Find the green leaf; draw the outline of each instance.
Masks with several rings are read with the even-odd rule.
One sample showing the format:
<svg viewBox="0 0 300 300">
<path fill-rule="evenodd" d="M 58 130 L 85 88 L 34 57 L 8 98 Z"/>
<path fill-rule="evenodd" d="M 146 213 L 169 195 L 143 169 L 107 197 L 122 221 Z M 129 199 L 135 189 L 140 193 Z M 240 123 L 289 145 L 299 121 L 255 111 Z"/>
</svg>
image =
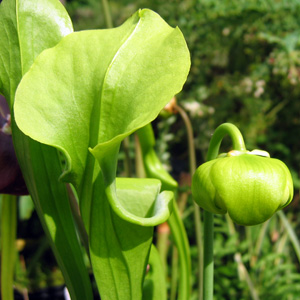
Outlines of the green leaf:
<svg viewBox="0 0 300 300">
<path fill-rule="evenodd" d="M 116 186 L 117 196 L 119 207 L 114 210 L 121 210 L 120 216 L 127 221 L 144 226 L 153 226 L 162 223 L 168 219 L 172 210 L 172 205 L 173 193 L 168 191 L 160 192 L 161 186 L 161 181 L 154 179 L 147 179 L 125 178 L 116 178 Z"/>
<path fill-rule="evenodd" d="M 1 44 L 0 51 L 0 92 L 4 95 L 8 102 L 11 112 L 16 88 L 20 81 L 22 77 L 20 52 L 17 28 L 16 9 L 16 1 L 12 1 L 4 0 L 0 5 L 0 40 Z"/>
<path fill-rule="evenodd" d="M 121 26 L 115 29 L 86 31 L 71 34 L 67 36 L 55 47 L 44 52 L 39 56 L 30 70 L 22 80 L 16 94 L 15 111 L 17 124 L 25 134 L 43 143 L 57 147 L 64 152 L 68 161 L 65 180 L 71 182 L 78 188 L 81 184 L 88 156 L 88 147 L 92 148 L 93 155 L 99 160 L 103 158 L 112 144 L 117 145 L 124 137 L 153 120 L 172 96 L 180 91 L 186 79 L 190 64 L 189 53 L 183 37 L 178 28 L 174 29 L 169 26 L 154 12 L 147 10 L 140 10 Z M 28 115 L 32 116 L 29 121 Z"/>
<path fill-rule="evenodd" d="M 62 272 L 72 300 L 88 299 L 93 299 L 91 284 L 87 270 L 83 258 L 82 248 L 79 242 L 69 203 L 68 194 L 64 183 L 58 181 L 59 174 L 61 173 L 60 156 L 56 149 L 35 142 L 24 137 L 21 142 L 25 142 L 25 147 L 26 155 L 30 155 L 31 161 L 25 162 L 23 166 L 28 173 L 24 173 L 27 184 L 34 200 L 35 206 L 44 230 L 47 236 L 60 268 Z M 19 145 L 22 145 L 18 135 Z"/>
<path fill-rule="evenodd" d="M 0 56 L 0 91 L 9 101 L 11 111 L 14 99 L 15 91 L 22 77 L 32 64 L 35 58 L 45 49 L 55 46 L 63 36 L 67 35 L 73 31 L 72 24 L 67 13 L 59 1 L 53 0 L 28 1 L 22 0 L 4 0 L 0 6 L 0 39 L 1 43 Z"/>
<path fill-rule="evenodd" d="M 90 247 L 90 252 L 93 269 L 100 293 L 102 299 L 141 299 L 142 295 L 142 287 L 146 269 L 150 247 L 152 242 L 153 227 L 149 226 L 142 226 L 128 222 L 114 213 L 106 198 L 104 181 L 100 175 L 96 181 L 94 193 L 99 196 L 93 198 L 93 208 L 91 212 Z M 128 211 L 133 214 L 144 218 L 151 217 L 157 209 L 163 209 L 165 208 L 155 207 L 153 200 L 158 196 L 160 185 L 159 180 L 147 179 L 136 179 L 118 178 L 116 184 L 118 197 L 121 203 L 126 206 Z"/>
<path fill-rule="evenodd" d="M 30 1 L 18 0 L 17 5 L 18 15 L 17 24 L 21 58 L 22 62 L 22 74 L 25 74 L 31 66 L 36 57 L 45 49 L 55 46 L 61 39 L 63 37 L 73 32 L 73 28 L 72 23 L 68 14 L 59 1 L 53 0 L 48 0 Z"/>
<path fill-rule="evenodd" d="M 141 299 L 142 295 L 142 288 L 147 260 L 152 241 L 153 227 L 167 220 L 170 216 L 173 203 L 173 193 L 168 191 L 160 193 L 161 181 L 154 179 L 143 179 L 121 178 L 110 177 L 114 169 L 114 156 L 112 151 L 112 155 L 107 154 L 105 167 L 99 175 L 94 185 L 93 198 L 91 213 L 90 230 L 90 249 L 92 264 L 99 290 L 103 299 Z"/>
<path fill-rule="evenodd" d="M 72 32 L 72 24 L 66 11 L 59 1 L 49 0 L 33 1 L 29 0 L 23 1 L 4 0 L 0 6 L 0 91 L 8 99 L 12 115 L 12 131 L 16 153 L 28 188 L 34 201 L 36 209 L 44 229 L 50 241 L 53 250 L 68 286 L 72 299 L 92 299 L 91 287 L 87 271 L 83 261 L 82 254 L 69 205 L 68 196 L 65 185 L 58 182 L 58 177 L 61 173 L 60 157 L 55 149 L 38 143 L 28 138 L 19 130 L 14 121 L 13 105 L 15 90 L 24 74 L 28 69 L 38 54 L 46 48 L 52 47 L 65 35 Z M 30 102 L 33 99 L 26 99 Z"/>
<path fill-rule="evenodd" d="M 146 276 L 143 288 L 143 300 L 152 300 L 156 299 L 165 300 L 167 299 L 167 289 L 165 279 L 165 272 L 161 260 L 159 253 L 154 245 L 152 244 L 150 253 L 149 262 L 149 270 Z"/>
<path fill-rule="evenodd" d="M 142 288 L 150 247 L 152 242 L 153 226 L 157 225 L 167 220 L 170 216 L 173 200 L 173 192 L 165 192 L 159 193 L 161 185 L 160 180 L 152 179 L 112 178 L 111 184 L 107 184 L 103 175 L 108 170 L 102 170 L 94 184 L 90 226 L 90 250 L 92 265 L 100 294 L 103 299 L 141 299 L 142 295 Z"/>
</svg>

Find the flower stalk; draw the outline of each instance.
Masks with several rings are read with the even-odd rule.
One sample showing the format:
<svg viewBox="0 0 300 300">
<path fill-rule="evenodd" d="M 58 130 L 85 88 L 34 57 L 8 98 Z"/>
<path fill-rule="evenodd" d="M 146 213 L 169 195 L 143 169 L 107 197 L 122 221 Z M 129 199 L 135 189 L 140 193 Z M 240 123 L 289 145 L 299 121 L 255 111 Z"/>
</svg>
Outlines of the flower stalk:
<svg viewBox="0 0 300 300">
<path fill-rule="evenodd" d="M 198 168 L 193 177 L 192 190 L 194 199 L 200 207 L 204 208 L 204 281 L 203 296 L 205 300 L 213 300 L 213 213 L 224 214 L 228 213 L 232 220 L 238 224 L 248 226 L 259 224 L 264 222 L 270 218 L 276 212 L 289 204 L 293 197 L 293 184 L 291 175 L 288 169 L 284 163 L 276 159 L 271 158 L 267 152 L 260 150 L 254 150 L 250 152 L 246 150 L 243 138 L 239 130 L 233 125 L 229 123 L 224 123 L 217 128 L 210 142 L 207 158 L 207 162 L 203 164 Z M 233 142 L 233 150 L 225 154 L 218 155 L 220 146 L 223 139 L 228 134 Z"/>
</svg>

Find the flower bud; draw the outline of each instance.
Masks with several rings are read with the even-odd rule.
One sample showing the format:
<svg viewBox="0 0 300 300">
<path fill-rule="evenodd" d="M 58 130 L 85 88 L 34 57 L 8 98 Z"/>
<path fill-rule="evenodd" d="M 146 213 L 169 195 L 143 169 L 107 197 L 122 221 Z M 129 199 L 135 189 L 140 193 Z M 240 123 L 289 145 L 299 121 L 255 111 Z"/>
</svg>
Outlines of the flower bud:
<svg viewBox="0 0 300 300">
<path fill-rule="evenodd" d="M 232 150 L 225 156 L 219 157 L 203 164 L 198 168 L 193 177 L 192 192 L 194 199 L 199 206 L 210 212 L 218 214 L 223 214 L 228 213 L 234 222 L 241 225 L 255 225 L 263 222 L 267 220 L 277 211 L 288 205 L 291 201 L 293 197 L 293 184 L 290 172 L 285 164 L 277 159 L 270 158 L 267 152 L 259 150 L 250 151 L 238 151 Z"/>
</svg>

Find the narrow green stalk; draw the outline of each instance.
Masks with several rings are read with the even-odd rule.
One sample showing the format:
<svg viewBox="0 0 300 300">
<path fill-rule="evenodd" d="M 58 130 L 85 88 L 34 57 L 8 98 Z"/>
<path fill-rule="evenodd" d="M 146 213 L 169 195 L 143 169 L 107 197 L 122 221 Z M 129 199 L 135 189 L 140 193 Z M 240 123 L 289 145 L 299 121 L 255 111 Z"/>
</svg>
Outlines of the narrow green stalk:
<svg viewBox="0 0 300 300">
<path fill-rule="evenodd" d="M 247 284 L 251 295 L 251 298 L 254 300 L 259 300 L 259 297 L 254 285 L 248 272 L 242 260 L 242 256 L 240 252 L 236 252 L 234 256 L 234 258 L 237 264 L 238 272 L 240 279 L 246 281 Z M 230 234 L 232 235 L 236 234 L 236 232 L 234 224 L 228 214 L 226 214 L 226 218 L 229 229 Z M 238 240 L 237 243 L 239 243 Z"/>
<path fill-rule="evenodd" d="M 81 241 L 85 249 L 88 256 L 89 258 L 89 242 L 88 235 L 81 217 L 80 209 L 74 192 L 70 184 L 66 185 L 68 191 L 69 199 L 70 206 L 78 232 Z"/>
<path fill-rule="evenodd" d="M 122 147 L 123 145 L 123 150 L 125 155 L 124 162 L 124 169 L 125 177 L 132 177 L 133 174 L 131 165 L 130 154 L 130 142 L 129 137 L 127 137 L 123 140 Z"/>
<path fill-rule="evenodd" d="M 106 0 L 102 0 L 102 3 L 105 17 L 106 23 L 107 28 L 112 28 L 113 26 L 112 18 L 111 15 L 108 1 Z"/>
<path fill-rule="evenodd" d="M 277 212 L 277 213 L 285 227 L 287 231 L 291 242 L 293 246 L 299 262 L 300 262 L 300 245 L 299 240 L 292 226 L 286 217 L 283 211 L 281 210 Z"/>
<path fill-rule="evenodd" d="M 137 134 L 134 135 L 135 149 L 135 165 L 136 177 L 141 178 L 145 178 L 146 176 L 145 169 L 143 164 L 143 160 L 142 151 L 138 136 Z"/>
<path fill-rule="evenodd" d="M 285 233 L 281 236 L 279 240 L 276 244 L 276 253 L 280 254 L 284 253 L 284 250 L 286 246 L 286 244 L 288 240 L 288 233 L 286 230 Z M 274 264 L 274 265 L 278 265 L 277 266 L 283 263 L 283 259 L 282 256 L 279 256 L 275 259 Z"/>
<path fill-rule="evenodd" d="M 163 267 L 166 277 L 168 273 L 168 268 L 167 259 L 170 246 L 169 244 L 170 228 L 167 222 L 160 224 L 157 228 L 157 234 L 156 247 L 158 251 Z"/>
<path fill-rule="evenodd" d="M 208 300 L 212 300 L 213 298 L 214 269 L 213 254 L 213 240 L 214 236 L 213 229 L 214 223 L 213 218 L 214 218 L 213 214 L 209 212 L 204 210 L 204 256 L 203 258 L 204 262 L 203 285 L 203 299 Z M 223 139 L 228 134 L 232 141 L 234 150 L 244 151 L 246 150 L 243 138 L 240 132 L 237 127 L 229 123 L 224 123 L 217 128 L 214 133 L 210 142 L 207 157 L 207 161 L 215 159 L 218 155 L 220 146 Z"/>
<path fill-rule="evenodd" d="M 263 242 L 267 232 L 267 229 L 270 223 L 270 219 L 263 223 L 255 246 L 254 253 L 251 257 L 250 261 L 250 265 L 252 268 L 255 264 L 260 254 L 262 247 Z"/>
<path fill-rule="evenodd" d="M 190 120 L 187 114 L 180 106 L 176 105 L 175 107 L 178 112 L 183 120 L 186 128 L 187 134 L 188 143 L 189 157 L 189 167 L 192 174 L 195 173 L 196 169 L 196 157 L 195 152 L 194 137 L 192 125 Z"/>
<path fill-rule="evenodd" d="M 7 300 L 14 300 L 13 291 L 13 279 L 15 266 L 16 252 L 15 244 L 17 223 L 17 201 L 16 196 L 8 195 L 2 195 L 2 205 L 1 228 L 1 295 L 2 299 Z"/>
<path fill-rule="evenodd" d="M 184 226 L 180 216 L 177 204 L 173 201 L 173 212 L 168 220 L 173 238 L 177 248 L 178 252 L 180 272 L 179 281 L 178 300 L 183 300 L 190 299 L 190 277 L 191 271 L 190 256 L 189 245 L 185 230 L 184 231 Z"/>
<path fill-rule="evenodd" d="M 178 284 L 177 285 L 178 277 L 179 277 L 180 286 L 179 287 L 179 295 L 183 295 L 183 298 L 184 297 L 188 297 L 188 295 L 184 295 L 181 292 L 182 288 L 182 284 L 185 282 L 180 276 L 181 272 L 179 268 L 178 267 L 178 262 L 182 263 L 180 267 L 181 269 L 183 265 L 181 260 L 184 259 L 182 248 L 181 247 L 181 252 L 179 255 L 178 247 L 177 243 L 176 245 L 173 245 L 172 257 L 171 276 L 171 285 L 170 300 L 174 300 L 177 299 L 176 295 Z M 186 204 L 187 197 L 183 197 L 185 195 L 187 196 L 186 193 L 182 193 L 178 198 L 177 202 L 177 206 L 178 216 L 179 216 L 181 220 L 183 220 L 182 215 L 184 211 Z M 190 266 L 184 265 L 184 268 L 190 268 Z M 183 243 L 185 243 L 184 239 L 183 241 L 182 239 Z M 180 256 L 180 261 L 179 259 Z"/>
<path fill-rule="evenodd" d="M 213 243 L 214 235 L 213 231 L 214 221 L 214 215 L 208 211 L 204 210 L 204 236 L 203 234 L 204 240 L 204 259 L 203 282 L 203 299 L 208 300 L 212 300 L 213 298 L 213 290 L 214 278 L 213 280 L 214 272 L 213 247 Z"/>
<path fill-rule="evenodd" d="M 171 281 L 170 296 L 170 300 L 176 300 L 177 285 L 178 275 L 178 260 L 179 262 L 178 255 L 178 251 L 175 245 L 172 248 L 172 252 L 171 269 Z"/>
<path fill-rule="evenodd" d="M 195 227 L 196 237 L 196 241 L 198 252 L 197 250 L 198 256 L 198 300 L 202 300 L 203 280 L 203 259 L 202 236 L 202 228 L 201 219 L 200 208 L 193 200 L 194 216 Z M 189 164 L 190 174 L 193 175 L 196 170 L 196 158 L 194 141 L 194 137 L 192 125 L 190 120 L 187 114 L 180 106 L 176 105 L 175 107 L 178 112 L 183 120 L 187 131 L 188 146 L 189 156 Z"/>
<path fill-rule="evenodd" d="M 236 262 L 237 262 L 240 275 L 246 282 L 248 286 L 251 296 L 252 299 L 255 300 L 259 300 L 259 298 L 258 294 L 256 290 L 249 274 L 242 260 L 242 257 L 240 252 L 236 252 L 234 256 Z"/>
</svg>

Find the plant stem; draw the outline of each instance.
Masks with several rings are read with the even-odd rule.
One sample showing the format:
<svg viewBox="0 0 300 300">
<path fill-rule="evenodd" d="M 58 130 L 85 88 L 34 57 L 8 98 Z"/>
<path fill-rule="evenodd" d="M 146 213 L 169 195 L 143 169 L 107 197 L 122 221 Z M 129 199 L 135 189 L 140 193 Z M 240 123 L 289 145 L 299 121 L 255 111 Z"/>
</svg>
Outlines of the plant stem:
<svg viewBox="0 0 300 300">
<path fill-rule="evenodd" d="M 145 178 L 146 176 L 145 169 L 143 164 L 143 160 L 142 151 L 139 139 L 137 134 L 134 135 L 135 141 L 134 139 L 135 145 L 135 165 L 136 177 L 141 178 Z"/>
<path fill-rule="evenodd" d="M 255 300 L 259 300 L 259 297 L 251 279 L 251 278 L 244 264 L 243 265 L 242 257 L 240 252 L 236 252 L 234 256 L 236 263 L 237 261 L 238 266 L 238 270 L 241 278 L 243 278 L 246 282 L 248 286 L 251 296 L 252 299 Z"/>
<path fill-rule="evenodd" d="M 123 150 L 125 155 L 124 162 L 124 169 L 125 177 L 132 177 L 133 174 L 131 165 L 130 154 L 130 142 L 129 137 L 127 137 L 123 140 L 122 147 L 123 145 Z"/>
<path fill-rule="evenodd" d="M 106 25 L 107 28 L 112 28 L 113 26 L 112 18 L 111 15 L 108 1 L 106 0 L 102 0 L 102 3 L 105 17 Z"/>
<path fill-rule="evenodd" d="M 202 228 L 201 219 L 200 208 L 193 200 L 194 215 L 196 239 L 198 258 L 198 300 L 202 300 L 203 280 L 203 259 L 202 238 L 202 231 L 201 226 Z M 188 146 L 189 156 L 189 166 L 191 177 L 195 173 L 196 169 L 196 158 L 194 141 L 194 137 L 192 125 L 190 120 L 186 112 L 178 105 L 176 105 L 175 108 L 178 112 L 183 120 L 187 131 Z"/>
<path fill-rule="evenodd" d="M 208 300 L 213 300 L 213 279 L 214 273 L 213 250 L 213 236 L 214 238 L 213 227 L 214 224 L 213 219 L 214 217 L 212 213 L 204 210 L 204 260 L 203 299 Z M 210 142 L 207 157 L 207 161 L 215 159 L 218 155 L 220 146 L 222 141 L 224 137 L 228 134 L 232 141 L 234 150 L 244 151 L 246 150 L 243 138 L 238 128 L 232 124 L 228 123 L 224 123 L 217 128 L 214 133 Z"/>
<path fill-rule="evenodd" d="M 187 132 L 188 145 L 189 155 L 189 167 L 192 174 L 196 171 L 196 159 L 194 141 L 194 137 L 192 125 L 190 120 L 186 112 L 178 105 L 176 105 L 175 108 L 178 112 L 183 120 L 184 121 Z"/>
<path fill-rule="evenodd" d="M 203 299 L 208 300 L 212 300 L 213 298 L 213 279 L 214 271 L 213 250 L 213 242 L 214 234 L 213 230 L 214 220 L 214 215 L 208 211 L 204 210 L 204 260 L 203 283 Z"/>
<path fill-rule="evenodd" d="M 297 256 L 299 263 L 300 261 L 300 245 L 299 240 L 295 231 L 282 210 L 281 210 L 277 212 L 277 213 L 285 227 L 288 233 L 289 237 L 294 249 Z"/>
<path fill-rule="evenodd" d="M 244 280 L 247 284 L 252 298 L 254 300 L 259 300 L 259 297 L 254 285 L 248 272 L 242 260 L 242 256 L 240 252 L 236 252 L 234 256 L 234 258 L 237 264 L 238 273 L 240 278 L 240 280 Z M 235 235 L 236 233 L 235 227 L 232 220 L 231 219 L 227 213 L 226 216 L 227 223 L 229 227 L 229 232 L 231 235 Z M 236 242 L 239 243 L 239 241 Z"/>
<path fill-rule="evenodd" d="M 172 253 L 171 268 L 172 274 L 171 279 L 170 296 L 170 300 L 176 300 L 177 285 L 178 275 L 178 251 L 175 245 L 172 248 Z"/>
<path fill-rule="evenodd" d="M 263 224 L 260 230 L 260 232 L 257 240 L 256 245 L 254 249 L 254 253 L 251 257 L 250 262 L 250 266 L 253 267 L 256 263 L 261 251 L 264 239 L 266 235 L 267 231 L 267 229 L 270 223 L 270 219 L 263 223 Z"/>
<path fill-rule="evenodd" d="M 13 291 L 13 279 L 15 263 L 16 253 L 15 243 L 17 223 L 17 201 L 16 196 L 8 195 L 3 195 L 2 198 L 1 235 L 1 295 L 2 299 L 9 300 L 14 300 Z"/>
<path fill-rule="evenodd" d="M 228 134 L 230 137 L 232 141 L 234 150 L 245 151 L 246 149 L 243 138 L 238 128 L 232 124 L 228 123 L 224 123 L 218 127 L 214 133 L 210 142 L 210 143 L 207 156 L 207 161 L 214 159 L 218 156 L 220 145 L 224 136 Z"/>
<path fill-rule="evenodd" d="M 88 235 L 81 217 L 80 209 L 76 198 L 75 193 L 72 189 L 71 185 L 67 184 L 66 186 L 68 191 L 69 199 L 70 206 L 78 232 L 80 239 L 85 249 L 88 256 L 89 257 L 90 257 L 89 252 L 89 242 Z"/>
<path fill-rule="evenodd" d="M 190 299 L 190 277 L 191 271 L 190 256 L 189 245 L 188 241 L 182 220 L 180 216 L 177 204 L 173 201 L 173 212 L 169 218 L 168 221 L 171 231 L 173 237 L 178 251 L 179 260 L 180 268 L 179 281 L 178 300 L 183 300 Z"/>
<path fill-rule="evenodd" d="M 162 264 L 165 274 L 166 277 L 168 273 L 168 271 L 167 260 L 169 248 L 169 244 L 170 228 L 167 222 L 165 222 L 157 226 L 157 236 L 156 247 L 158 251 Z"/>
</svg>

